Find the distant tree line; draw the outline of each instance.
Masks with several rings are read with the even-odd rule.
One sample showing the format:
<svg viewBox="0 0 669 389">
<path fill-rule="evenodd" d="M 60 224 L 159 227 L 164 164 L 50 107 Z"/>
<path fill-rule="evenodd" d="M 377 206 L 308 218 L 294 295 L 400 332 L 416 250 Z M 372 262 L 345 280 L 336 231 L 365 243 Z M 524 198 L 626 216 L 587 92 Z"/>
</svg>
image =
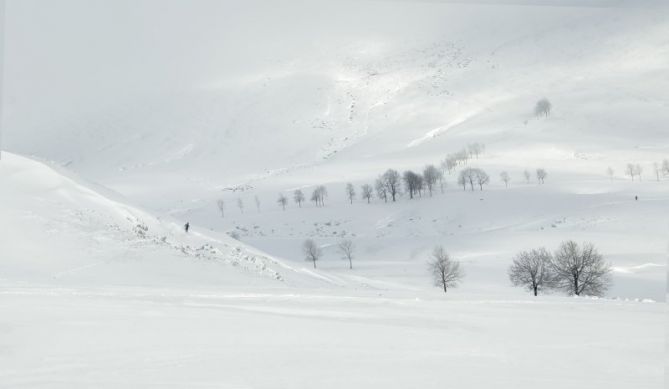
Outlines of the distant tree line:
<svg viewBox="0 0 669 389">
<path fill-rule="evenodd" d="M 660 181 L 662 177 L 663 178 L 669 177 L 669 159 L 665 159 L 661 162 L 653 162 L 652 167 L 653 174 L 655 177 L 656 181 Z M 637 177 L 640 182 L 642 179 L 642 174 L 644 170 L 643 166 L 637 163 L 628 163 L 624 169 L 624 174 L 630 177 L 633 182 Z M 613 168 L 609 166 L 606 170 L 606 174 L 612 181 L 615 176 L 615 172 Z"/>
<path fill-rule="evenodd" d="M 399 197 L 406 194 L 411 199 L 428 194 L 431 198 L 436 190 L 443 193 L 446 183 L 444 174 L 451 174 L 456 168 L 461 167 L 457 182 L 466 191 L 468 187 L 472 192 L 476 189 L 481 190 L 492 181 L 490 177 L 483 169 L 467 166 L 471 160 L 478 159 L 485 150 L 485 144 L 475 142 L 469 144 L 464 148 L 456 152 L 448 154 L 438 167 L 432 164 L 426 165 L 422 171 L 407 170 L 401 173 L 394 169 L 389 169 L 377 177 L 373 185 L 365 183 L 359 187 L 359 192 L 351 182 L 345 184 L 345 195 L 348 202 L 352 205 L 358 195 L 364 202 L 371 203 L 374 197 L 385 202 L 396 202 Z M 324 207 L 328 192 L 324 185 L 318 185 L 312 190 L 310 200 L 318 207 Z M 300 209 L 306 200 L 306 196 L 302 189 L 293 190 L 292 200 Z M 285 194 L 279 193 L 276 201 L 283 211 L 288 207 L 289 199 Z M 544 183 L 547 173 L 545 169 L 536 169 L 536 178 L 538 183 Z M 510 184 L 511 178 L 508 172 L 504 171 L 500 173 L 500 179 L 507 188 Z M 219 198 L 217 205 L 221 217 L 225 217 L 225 202 Z M 244 201 L 239 197 L 235 202 L 242 213 L 244 213 Z M 524 174 L 526 183 L 530 182 L 531 174 L 525 169 Z M 260 199 L 255 195 L 255 206 L 260 213 Z"/>
</svg>

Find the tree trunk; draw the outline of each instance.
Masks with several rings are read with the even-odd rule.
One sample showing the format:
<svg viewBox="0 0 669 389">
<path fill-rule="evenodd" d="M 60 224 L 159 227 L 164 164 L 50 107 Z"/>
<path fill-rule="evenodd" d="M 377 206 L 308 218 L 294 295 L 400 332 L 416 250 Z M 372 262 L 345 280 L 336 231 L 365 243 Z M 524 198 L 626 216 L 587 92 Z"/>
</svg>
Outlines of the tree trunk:
<svg viewBox="0 0 669 389">
<path fill-rule="evenodd" d="M 349 268 L 352 269 L 352 258 L 349 258 Z"/>
<path fill-rule="evenodd" d="M 536 285 L 533 288 L 534 296 L 536 297 L 538 293 L 538 289 Z"/>
<path fill-rule="evenodd" d="M 313 264 L 315 270 L 316 268 L 316 261 L 314 257 L 312 261 L 313 261 Z"/>
</svg>

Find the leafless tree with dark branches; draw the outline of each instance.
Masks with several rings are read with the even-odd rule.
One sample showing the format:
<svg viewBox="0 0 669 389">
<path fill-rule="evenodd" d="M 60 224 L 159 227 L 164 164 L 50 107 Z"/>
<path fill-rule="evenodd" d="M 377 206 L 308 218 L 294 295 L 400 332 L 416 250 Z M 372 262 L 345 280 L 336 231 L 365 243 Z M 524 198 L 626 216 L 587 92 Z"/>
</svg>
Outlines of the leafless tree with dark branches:
<svg viewBox="0 0 669 389">
<path fill-rule="evenodd" d="M 352 261 L 355 248 L 355 246 L 352 240 L 348 239 L 343 239 L 345 240 L 340 241 L 337 246 L 344 259 L 347 259 L 349 262 L 349 268 L 352 269 Z"/>
<path fill-rule="evenodd" d="M 537 102 L 535 107 L 534 112 L 536 116 L 543 116 L 547 117 L 550 113 L 552 108 L 552 105 L 550 101 L 546 98 L 542 98 Z"/>
<path fill-rule="evenodd" d="M 279 194 L 277 201 L 277 203 L 281 206 L 284 211 L 288 201 L 287 197 L 283 194 Z"/>
<path fill-rule="evenodd" d="M 373 189 L 371 185 L 367 184 L 363 184 L 361 187 L 361 194 L 362 198 L 367 200 L 368 204 L 370 203 L 371 199 L 373 196 Z"/>
<path fill-rule="evenodd" d="M 540 248 L 527 251 L 522 251 L 516 255 L 511 266 L 508 271 L 509 278 L 514 286 L 524 287 L 533 292 L 534 296 L 537 296 L 539 291 L 553 287 L 555 284 L 555 278 L 553 274 L 551 265 L 552 255 L 544 248 Z"/>
<path fill-rule="evenodd" d="M 592 243 L 584 243 L 581 248 L 575 241 L 564 241 L 555 253 L 551 262 L 552 271 L 554 272 L 557 287 L 572 295 L 583 295 L 602 296 L 611 284 L 611 280 L 610 276 L 611 270 L 610 266 L 598 252 Z"/>
<path fill-rule="evenodd" d="M 401 187 L 401 181 L 399 173 L 395 170 L 389 168 L 380 178 L 384 185 L 387 193 L 395 203 L 397 195 L 400 193 Z"/>
<path fill-rule="evenodd" d="M 305 197 L 303 192 L 301 192 L 303 191 L 298 189 L 293 192 L 293 201 L 299 205 L 297 206 L 301 208 L 301 204 L 305 201 Z"/>
<path fill-rule="evenodd" d="M 461 270 L 460 263 L 451 259 L 442 246 L 436 246 L 433 251 L 432 255 L 432 259 L 429 263 L 429 268 L 433 275 L 435 284 L 442 287 L 446 294 L 449 287 L 456 287 L 464 276 L 464 272 Z"/>
<path fill-rule="evenodd" d="M 434 165 L 429 165 L 424 168 L 423 175 L 424 182 L 430 195 L 431 197 L 433 192 L 434 187 L 443 175 Z"/>
<path fill-rule="evenodd" d="M 314 268 L 316 268 L 316 261 L 319 260 L 322 255 L 322 251 L 320 247 L 316 244 L 314 240 L 310 239 L 306 239 L 303 244 L 303 252 L 305 256 L 305 260 L 314 262 L 313 263 Z"/>
<path fill-rule="evenodd" d="M 352 204 L 356 194 L 355 189 L 352 183 L 347 183 L 346 186 L 346 195 L 351 204 Z"/>
<path fill-rule="evenodd" d="M 217 206 L 222 218 L 224 217 L 225 213 L 225 204 L 224 200 L 220 199 L 217 202 Z"/>
</svg>

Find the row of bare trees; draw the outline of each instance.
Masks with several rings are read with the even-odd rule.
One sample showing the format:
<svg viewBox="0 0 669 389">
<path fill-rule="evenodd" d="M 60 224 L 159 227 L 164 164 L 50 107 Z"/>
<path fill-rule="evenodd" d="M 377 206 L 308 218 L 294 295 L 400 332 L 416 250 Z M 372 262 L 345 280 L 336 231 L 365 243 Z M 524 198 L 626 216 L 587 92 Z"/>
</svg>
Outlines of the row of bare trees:
<svg viewBox="0 0 669 389">
<path fill-rule="evenodd" d="M 467 147 L 460 150 L 456 152 L 448 154 L 445 159 L 441 163 L 441 169 L 449 174 L 451 174 L 457 167 L 467 165 L 470 159 L 474 158 L 478 159 L 480 154 L 482 154 L 485 150 L 485 144 L 477 142 L 473 142 L 475 143 L 470 143 Z"/>
<path fill-rule="evenodd" d="M 611 268 L 591 242 L 587 242 L 581 245 L 573 241 L 564 241 L 553 254 L 544 248 L 534 249 L 518 253 L 508 271 L 509 277 L 513 285 L 526 288 L 536 296 L 541 291 L 552 289 L 562 290 L 570 295 L 581 295 L 602 296 L 611 285 Z"/>
<path fill-rule="evenodd" d="M 312 262 L 314 268 L 317 268 L 316 263 L 323 255 L 323 249 L 312 239 L 308 239 L 303 242 L 302 249 L 306 261 Z M 348 260 L 349 265 L 349 269 L 353 269 L 352 261 L 353 261 L 355 249 L 355 245 L 353 241 L 349 239 L 344 239 L 337 243 L 337 250 L 342 255 L 342 259 Z"/>
<path fill-rule="evenodd" d="M 438 187 L 443 194 L 445 185 L 444 170 L 450 173 L 461 164 L 466 165 L 471 156 L 477 156 L 485 150 L 485 145 L 478 143 L 471 143 L 468 148 L 451 154 L 442 162 L 440 169 L 433 165 L 427 165 L 421 174 L 410 170 L 400 174 L 397 170 L 389 169 L 378 177 L 373 187 L 369 184 L 363 184 L 360 188 L 360 198 L 370 203 L 375 193 L 377 197 L 385 202 L 394 201 L 404 192 L 409 193 L 409 198 L 413 199 L 416 195 L 421 196 L 426 190 L 431 197 L 433 193 Z M 472 191 L 477 187 L 482 191 L 484 186 L 490 183 L 490 177 L 485 171 L 479 168 L 467 167 L 460 171 L 457 182 L 465 191 L 468 185 Z M 653 172 L 657 181 L 664 177 L 669 177 L 669 159 L 664 159 L 661 163 L 653 162 Z M 325 205 L 325 199 L 328 195 L 327 188 L 320 184 L 312 191 L 311 200 L 319 207 Z M 627 163 L 624 173 L 633 180 L 637 177 L 640 181 L 644 169 L 640 164 Z M 293 192 L 293 201 L 301 208 L 306 196 L 302 190 L 298 189 Z M 352 183 L 346 183 L 346 197 L 352 205 L 357 193 Z M 538 183 L 543 184 L 548 174 L 544 168 L 537 168 L 534 174 Z M 498 175 L 507 188 L 512 180 L 510 174 L 506 171 L 503 171 Z M 289 202 L 287 197 L 283 194 L 279 194 L 277 201 L 284 211 Z M 224 218 L 226 206 L 225 201 L 220 198 L 217 202 L 217 209 Z M 525 182 L 530 184 L 533 174 L 527 169 L 522 172 Z M 612 181 L 616 173 L 611 166 L 606 169 L 606 174 Z M 240 211 L 244 214 L 244 201 L 238 197 L 236 204 Z M 260 211 L 260 199 L 256 195 L 254 199 L 256 208 Z"/>
<path fill-rule="evenodd" d="M 653 164 L 653 172 L 657 181 L 660 181 L 661 177 L 669 177 L 669 159 L 664 159 L 661 163 L 655 162 Z M 643 171 L 644 171 L 643 167 L 639 164 L 629 163 L 625 166 L 624 173 L 625 175 L 630 177 L 634 181 L 635 177 L 638 177 L 639 181 L 641 181 Z M 606 171 L 607 175 L 612 181 L 616 173 L 612 167 L 608 167 Z"/>
<path fill-rule="evenodd" d="M 408 193 L 410 200 L 417 196 L 421 197 L 426 191 L 431 197 L 437 189 L 443 193 L 446 184 L 444 174 L 445 170 L 450 174 L 457 166 L 466 165 L 470 159 L 479 157 L 485 150 L 485 144 L 474 142 L 457 152 L 449 154 L 441 164 L 441 169 L 432 164 L 426 165 L 422 172 L 417 172 L 410 170 L 405 171 L 401 174 L 397 170 L 389 169 L 379 176 L 373 185 L 367 184 L 360 185 L 360 198 L 370 203 L 375 194 L 377 198 L 386 202 L 390 201 L 394 202 L 404 193 Z M 473 192 L 475 185 L 481 190 L 490 182 L 490 176 L 480 168 L 466 167 L 460 171 L 458 182 L 466 190 L 468 184 Z M 310 199 L 318 207 L 325 206 L 325 200 L 329 194 L 325 185 L 319 185 L 313 189 Z M 352 183 L 347 183 L 345 189 L 346 198 L 352 204 L 358 194 L 355 187 Z M 293 201 L 301 208 L 306 199 L 305 193 L 300 189 L 295 189 L 293 193 Z M 288 197 L 280 192 L 277 199 L 278 204 L 284 211 L 289 203 Z M 543 183 L 547 175 L 545 169 L 536 169 L 536 175 L 538 183 Z M 499 176 L 508 188 L 511 178 L 507 171 L 502 171 Z M 221 198 L 216 202 L 222 218 L 225 214 L 225 202 Z M 241 212 L 244 213 L 244 204 L 241 198 L 237 198 L 237 205 Z M 524 171 L 525 180 L 529 183 L 531 175 L 528 170 Z M 260 211 L 260 199 L 255 195 L 256 208 Z"/>
<path fill-rule="evenodd" d="M 541 292 L 552 290 L 560 290 L 570 295 L 603 296 L 611 284 L 611 268 L 592 243 L 586 242 L 581 245 L 571 240 L 561 243 L 556 251 L 552 255 L 545 247 L 520 252 L 514 257 L 512 265 L 508 268 L 508 276 L 513 285 L 525 288 L 537 296 Z M 465 273 L 459 261 L 452 258 L 441 245 L 434 247 L 428 266 L 435 284 L 443 289 L 445 294 L 449 288 L 456 287 L 464 277 Z M 308 239 L 303 242 L 302 249 L 306 260 L 313 263 L 313 268 L 317 267 L 316 263 L 323 255 L 323 249 L 312 239 Z M 353 261 L 355 249 L 355 245 L 351 239 L 343 239 L 337 243 L 336 247 L 342 258 L 348 261 L 349 269 L 353 269 Z"/>
<path fill-rule="evenodd" d="M 421 197 L 425 191 L 431 196 L 438 187 L 443 194 L 445 185 L 444 175 L 442 171 L 433 165 L 427 165 L 421 174 L 410 170 L 405 171 L 402 175 L 394 169 L 389 169 L 377 178 L 374 187 L 369 184 L 363 184 L 360 188 L 360 198 L 370 203 L 376 191 L 376 196 L 385 202 L 394 201 L 404 193 L 408 193 L 410 200 L 417 196 Z M 458 182 L 465 191 L 468 184 L 473 192 L 476 185 L 480 190 L 491 181 L 489 176 L 483 169 L 467 167 L 460 171 Z M 326 186 L 319 185 L 312 192 L 311 199 L 318 208 L 324 206 L 328 194 Z M 304 192 L 300 188 L 293 191 L 293 201 L 301 208 L 306 199 Z M 345 190 L 347 200 L 352 204 L 357 195 L 356 189 L 352 183 L 347 183 Z M 284 211 L 290 200 L 281 192 L 276 201 Z M 536 169 L 537 182 L 543 183 L 547 175 L 546 169 Z M 222 217 L 225 217 L 226 203 L 220 198 L 217 202 L 217 207 Z M 500 178 L 507 188 L 511 179 L 508 172 L 502 170 Z M 238 197 L 236 204 L 242 214 L 244 212 L 244 201 Z M 526 169 L 523 174 L 527 183 L 530 183 L 531 173 Z M 254 199 L 257 210 L 260 211 L 260 199 L 256 195 Z M 667 162 L 667 169 L 669 169 L 669 162 Z"/>
</svg>

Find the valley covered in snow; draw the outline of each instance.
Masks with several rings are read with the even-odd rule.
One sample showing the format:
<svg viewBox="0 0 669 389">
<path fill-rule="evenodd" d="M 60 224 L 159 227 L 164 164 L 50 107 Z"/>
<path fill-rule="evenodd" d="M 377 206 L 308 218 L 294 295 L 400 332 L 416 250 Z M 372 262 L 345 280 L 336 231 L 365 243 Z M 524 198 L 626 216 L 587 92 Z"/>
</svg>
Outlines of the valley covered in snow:
<svg viewBox="0 0 669 389">
<path fill-rule="evenodd" d="M 669 8 L 659 2 L 530 0 L 513 2 L 324 1 L 251 2 L 154 0 L 108 2 L 5 0 L 2 142 L 0 160 L 0 387 L 416 388 L 665 388 L 667 363 L 667 252 L 669 245 L 669 171 L 662 166 L 669 158 Z M 510 281 L 509 268 L 519 252 L 543 248 L 554 256 L 565 240 L 594 245 L 608 268 L 608 289 L 576 296 L 561 288 L 540 288 L 538 296 Z M 432 164 L 443 177 L 411 194 L 403 180 L 396 198 L 383 198 L 375 183 L 390 169 L 421 174 Z M 462 278 L 445 293 L 429 267 L 437 245 L 461 266 Z M 481 169 L 489 179 L 479 184 L 458 179 L 468 169 Z M 304 241 L 313 242 L 318 258 L 309 262 Z M 541 98 L 550 101 L 550 112 L 534 111 Z M 351 259 L 340 249 L 344 241 L 352 243 Z"/>
</svg>

